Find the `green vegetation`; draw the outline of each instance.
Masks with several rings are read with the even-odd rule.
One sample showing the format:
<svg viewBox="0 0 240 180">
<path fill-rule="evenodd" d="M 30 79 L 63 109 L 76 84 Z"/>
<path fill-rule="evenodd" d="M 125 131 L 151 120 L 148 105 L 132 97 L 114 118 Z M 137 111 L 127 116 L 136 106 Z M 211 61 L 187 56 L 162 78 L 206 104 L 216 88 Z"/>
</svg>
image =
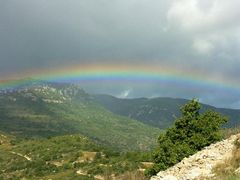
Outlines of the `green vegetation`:
<svg viewBox="0 0 240 180">
<path fill-rule="evenodd" d="M 94 95 L 95 99 L 102 105 L 107 109 L 116 114 L 132 118 L 151 126 L 160 128 L 161 129 L 166 129 L 172 126 L 174 122 L 174 119 L 181 116 L 181 111 L 179 111 L 180 107 L 187 103 L 188 100 L 176 98 L 147 98 L 125 99 L 120 99 L 112 96 L 106 95 Z M 201 104 L 202 107 L 200 111 L 203 112 L 208 109 L 218 112 L 225 115 L 229 117 L 229 121 L 223 126 L 229 128 L 235 127 L 240 125 L 239 123 L 240 115 L 240 110 L 231 109 L 217 108 L 205 104 Z"/>
<path fill-rule="evenodd" d="M 182 116 L 177 119 L 172 127 L 162 134 L 162 130 L 151 126 L 165 127 L 172 123 L 168 118 L 178 116 L 175 109 L 181 105 L 186 100 L 180 100 L 176 103 L 174 99 L 170 102 L 168 98 L 164 99 L 164 104 L 159 105 L 161 98 L 153 100 L 149 99 L 121 100 L 120 104 L 114 106 L 109 110 L 102 106 L 96 98 L 86 93 L 76 85 L 38 82 L 32 82 L 14 91 L 0 91 L 0 179 L 94 179 L 98 178 L 110 179 L 114 177 L 122 179 L 133 179 L 146 180 L 142 170 L 149 168 L 146 172 L 149 176 L 167 168 L 216 141 L 220 140 L 222 133 L 220 129 L 223 123 L 227 122 L 227 118 L 216 112 L 210 110 L 203 112 L 206 108 L 200 109 L 201 105 L 198 101 L 192 100 L 181 108 Z M 116 115 L 112 109 L 124 110 Z M 223 130 L 225 136 L 234 132 Z M 142 122 L 127 117 L 140 118 Z M 150 150 L 156 148 L 152 157 Z M 157 145 L 155 141 L 160 133 Z M 111 97 L 107 105 L 111 104 Z"/>
<path fill-rule="evenodd" d="M 75 85 L 63 84 L 54 84 L 46 83 L 25 88 L 12 92 L 0 94 L 0 130 L 20 137 L 35 138 L 44 137 L 42 138 L 68 134 L 81 134 L 102 145 L 117 149 L 121 149 L 122 151 L 137 150 L 150 150 L 155 146 L 157 136 L 161 131 L 160 129 L 151 127 L 132 119 L 125 117 L 113 114 L 97 103 L 96 103 L 92 97 Z"/>
<path fill-rule="evenodd" d="M 94 143 L 85 137 L 78 135 L 69 135 L 54 137 L 47 139 L 37 139 L 33 140 L 20 139 L 15 137 L 0 133 L 0 143 L 1 141 L 0 150 L 0 179 L 68 179 L 94 179 L 94 176 L 100 176 L 105 178 L 122 176 L 127 177 L 131 176 L 144 178 L 143 174 L 137 169 L 142 168 L 141 161 L 150 161 L 150 153 L 136 152 L 120 153 L 100 146 Z"/>
<path fill-rule="evenodd" d="M 96 100 L 96 101 L 100 103 L 102 105 L 107 109 L 116 114 L 128 117 L 130 117 L 148 125 L 150 125 L 154 127 L 158 127 L 161 129 L 165 129 L 169 127 L 173 124 L 172 118 L 174 117 L 178 117 L 180 114 L 179 109 L 183 104 L 187 102 L 188 101 L 183 99 L 163 98 L 156 98 L 150 99 L 146 98 L 126 99 L 121 99 L 108 95 L 96 95 L 94 96 Z"/>
<path fill-rule="evenodd" d="M 200 150 L 204 147 L 209 145 L 221 139 L 220 127 L 223 123 L 227 122 L 227 118 L 216 112 L 211 111 L 207 111 L 201 114 L 200 111 L 200 103 L 196 100 L 192 100 L 181 108 L 182 116 L 174 122 L 174 126 L 168 129 L 165 133 L 160 135 L 158 139 L 159 146 L 153 154 L 155 165 L 146 172 L 149 176 L 157 173 L 158 171 L 167 169 L 169 167 L 181 161 L 185 157 L 187 157 L 195 153 Z"/>
</svg>

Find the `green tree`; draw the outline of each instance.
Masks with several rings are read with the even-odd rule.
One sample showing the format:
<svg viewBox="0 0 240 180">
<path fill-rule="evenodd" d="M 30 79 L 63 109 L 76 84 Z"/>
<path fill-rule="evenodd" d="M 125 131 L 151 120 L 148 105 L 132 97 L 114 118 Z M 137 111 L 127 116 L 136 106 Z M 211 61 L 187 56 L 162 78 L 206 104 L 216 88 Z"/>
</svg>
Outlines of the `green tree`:
<svg viewBox="0 0 240 180">
<path fill-rule="evenodd" d="M 159 144 L 153 154 L 153 157 L 155 164 L 152 168 L 147 170 L 146 173 L 148 175 L 152 175 L 157 173 L 158 171 L 167 169 L 169 167 L 181 161 L 185 157 L 187 157 L 193 154 L 202 149 L 202 148 L 220 140 L 221 138 L 220 128 L 223 123 L 227 122 L 228 119 L 224 116 L 216 112 L 208 110 L 204 113 L 200 113 L 201 106 L 198 100 L 194 99 L 188 103 L 181 107 L 182 116 L 175 121 L 173 127 L 169 128 L 165 133 L 160 135 L 158 139 Z"/>
</svg>

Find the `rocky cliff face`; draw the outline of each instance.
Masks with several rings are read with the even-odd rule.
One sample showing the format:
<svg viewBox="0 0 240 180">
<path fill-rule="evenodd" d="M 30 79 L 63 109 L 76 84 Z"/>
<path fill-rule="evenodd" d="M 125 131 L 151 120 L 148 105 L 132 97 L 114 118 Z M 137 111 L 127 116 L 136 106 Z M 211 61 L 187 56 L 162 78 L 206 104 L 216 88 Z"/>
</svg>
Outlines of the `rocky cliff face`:
<svg viewBox="0 0 240 180">
<path fill-rule="evenodd" d="M 214 177 L 215 175 L 213 171 L 214 167 L 218 164 L 223 162 L 227 159 L 231 158 L 232 156 L 232 150 L 233 152 L 235 146 L 234 143 L 237 140 L 239 140 L 240 135 L 234 135 L 229 138 L 220 142 L 211 145 L 202 150 L 195 154 L 187 158 L 185 158 L 180 162 L 174 166 L 164 171 L 160 171 L 157 175 L 152 177 L 151 180 L 189 180 L 210 179 L 215 179 Z"/>
</svg>

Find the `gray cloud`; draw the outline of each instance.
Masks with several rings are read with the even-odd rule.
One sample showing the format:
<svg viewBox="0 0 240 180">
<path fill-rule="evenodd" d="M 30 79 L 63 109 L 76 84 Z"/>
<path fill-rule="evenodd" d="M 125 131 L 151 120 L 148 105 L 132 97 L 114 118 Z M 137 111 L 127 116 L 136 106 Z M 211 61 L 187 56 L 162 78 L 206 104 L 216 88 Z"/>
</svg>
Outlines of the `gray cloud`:
<svg viewBox="0 0 240 180">
<path fill-rule="evenodd" d="M 223 0 L 210 1 L 206 0 L 132 0 L 72 0 L 68 1 L 62 0 L 1 0 L 0 5 L 0 77 L 33 68 L 42 68 L 73 64 L 88 63 L 104 63 L 108 62 L 115 63 L 130 63 L 167 64 L 178 68 L 184 71 L 193 71 L 209 75 L 209 79 L 214 78 L 239 84 L 240 46 L 240 12 L 238 8 L 240 4 L 238 0 L 227 1 Z M 94 84 L 85 88 L 92 92 L 98 87 L 98 92 L 105 92 L 118 95 L 131 89 L 129 96 L 171 96 L 189 98 L 198 96 L 205 102 L 220 106 L 239 107 L 239 92 L 222 92 L 226 98 L 222 99 L 222 94 L 204 90 L 200 92 L 196 90 L 190 92 L 185 88 L 174 87 L 166 85 L 149 84 L 141 87 L 142 91 L 138 91 L 138 85 L 125 84 L 114 88 Z"/>
</svg>

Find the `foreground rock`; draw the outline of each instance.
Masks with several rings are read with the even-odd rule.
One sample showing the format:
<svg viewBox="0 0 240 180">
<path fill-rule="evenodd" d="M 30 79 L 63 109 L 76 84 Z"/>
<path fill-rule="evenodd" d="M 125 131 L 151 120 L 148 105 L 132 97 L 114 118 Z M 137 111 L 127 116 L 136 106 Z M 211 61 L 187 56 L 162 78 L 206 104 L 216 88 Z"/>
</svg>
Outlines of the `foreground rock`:
<svg viewBox="0 0 240 180">
<path fill-rule="evenodd" d="M 180 162 L 174 166 L 164 171 L 160 171 L 157 175 L 152 177 L 151 180 L 194 180 L 214 177 L 214 175 L 212 171 L 214 167 L 218 164 L 231 157 L 232 155 L 232 151 L 234 148 L 234 142 L 237 138 L 240 135 L 234 135 L 227 139 L 211 145 L 207 147 L 195 154 L 187 158 L 185 158 Z"/>
</svg>

